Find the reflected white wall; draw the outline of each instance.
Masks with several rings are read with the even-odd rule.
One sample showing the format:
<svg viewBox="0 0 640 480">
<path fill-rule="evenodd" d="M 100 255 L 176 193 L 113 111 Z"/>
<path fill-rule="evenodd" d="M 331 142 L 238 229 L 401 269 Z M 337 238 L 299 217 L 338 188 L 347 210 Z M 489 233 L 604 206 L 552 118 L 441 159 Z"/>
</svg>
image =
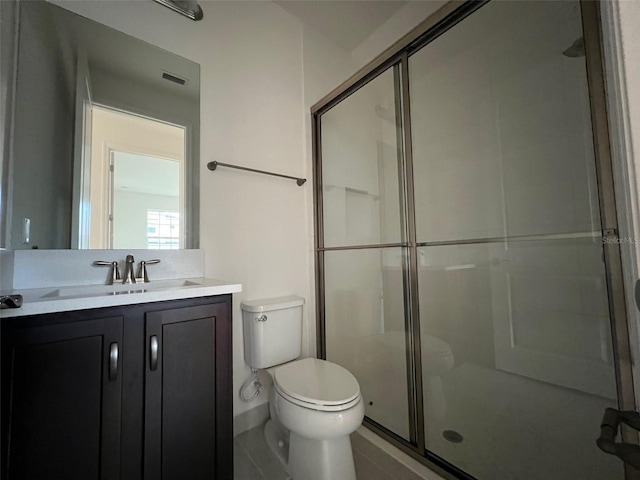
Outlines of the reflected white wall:
<svg viewBox="0 0 640 480">
<path fill-rule="evenodd" d="M 327 213 L 324 220 L 324 246 L 335 246 L 392 243 L 401 242 L 398 160 L 394 75 L 394 70 L 390 69 L 322 115 L 323 201 L 324 209 Z"/>
<path fill-rule="evenodd" d="M 19 47 L 20 51 L 16 83 L 13 149 L 12 155 L 16 163 L 11 175 L 13 197 L 9 247 L 13 249 L 43 249 L 66 248 L 70 245 L 70 226 L 71 208 L 68 194 L 71 190 L 73 147 L 73 139 L 70 133 L 74 120 L 75 84 L 75 68 L 64 32 L 57 32 L 42 2 L 26 2 L 20 5 Z M 23 218 L 31 218 L 30 243 L 23 243 Z M 55 162 L 45 160 L 55 158 Z"/>
<path fill-rule="evenodd" d="M 524 2 L 497 2 L 482 8 L 460 24 L 461 34 L 455 29 L 436 40 L 411 58 L 410 67 L 413 141 L 416 193 L 418 241 L 430 241 L 599 230 L 599 217 L 584 57 L 570 58 L 561 53 L 581 36 L 580 12 L 573 2 Z"/>
<path fill-rule="evenodd" d="M 114 209 L 118 214 L 117 224 L 113 234 L 113 245 L 116 249 L 123 248 L 148 249 L 148 210 L 156 210 L 178 213 L 180 208 L 179 197 L 173 196 L 157 195 L 139 192 L 132 192 L 124 190 L 114 190 Z M 150 257 L 154 254 L 149 252 Z"/>
</svg>

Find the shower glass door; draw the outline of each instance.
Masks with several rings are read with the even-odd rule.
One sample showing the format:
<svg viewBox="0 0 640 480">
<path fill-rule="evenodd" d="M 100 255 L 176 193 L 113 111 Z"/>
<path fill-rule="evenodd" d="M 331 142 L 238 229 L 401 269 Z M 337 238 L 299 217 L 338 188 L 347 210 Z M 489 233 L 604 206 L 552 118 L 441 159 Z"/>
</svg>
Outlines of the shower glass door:
<svg viewBox="0 0 640 480">
<path fill-rule="evenodd" d="M 406 245 L 402 213 L 400 168 L 402 158 L 399 139 L 399 68 L 393 66 L 322 116 L 322 191 L 324 218 L 322 241 L 325 281 L 324 292 L 326 359 L 344 366 L 356 376 L 362 390 L 366 416 L 403 438 L 410 440 L 405 312 Z"/>
<path fill-rule="evenodd" d="M 523 1 L 462 2 L 415 38 L 313 108 L 316 173 L 317 264 L 320 354 L 352 371 L 361 385 L 367 425 L 447 477 L 485 480 L 634 480 L 638 477 L 617 458 L 599 451 L 596 444 L 605 407 L 634 409 L 624 297 L 611 174 L 601 103 L 597 14 L 591 1 Z M 637 442 L 625 432 L 625 442 Z"/>
<path fill-rule="evenodd" d="M 580 6 L 579 2 L 490 2 L 410 57 L 409 74 L 417 240 L 425 437 L 425 448 L 479 479 L 580 480 L 623 479 L 622 461 L 598 451 L 595 441 L 605 407 L 618 407 L 592 128 Z"/>
</svg>

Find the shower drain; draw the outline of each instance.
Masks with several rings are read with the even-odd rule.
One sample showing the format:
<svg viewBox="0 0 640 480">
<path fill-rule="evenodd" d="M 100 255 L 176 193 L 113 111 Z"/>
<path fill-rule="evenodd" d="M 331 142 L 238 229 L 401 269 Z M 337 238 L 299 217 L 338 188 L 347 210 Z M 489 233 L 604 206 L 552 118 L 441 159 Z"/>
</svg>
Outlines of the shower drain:
<svg viewBox="0 0 640 480">
<path fill-rule="evenodd" d="M 453 430 L 446 430 L 442 432 L 442 436 L 448 441 L 454 443 L 461 443 L 464 439 L 462 435 L 460 433 Z"/>
</svg>

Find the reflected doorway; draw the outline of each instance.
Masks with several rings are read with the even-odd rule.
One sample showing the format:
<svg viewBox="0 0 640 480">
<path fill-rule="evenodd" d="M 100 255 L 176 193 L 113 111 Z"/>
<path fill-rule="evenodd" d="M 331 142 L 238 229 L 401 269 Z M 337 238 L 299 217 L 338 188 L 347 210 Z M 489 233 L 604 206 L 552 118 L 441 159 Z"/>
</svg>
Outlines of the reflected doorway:
<svg viewBox="0 0 640 480">
<path fill-rule="evenodd" d="M 109 217 L 110 231 L 110 248 L 159 249 L 178 249 L 184 246 L 184 222 L 180 221 L 184 207 L 184 196 L 180 187 L 181 168 L 182 164 L 178 159 L 164 158 L 112 150 L 110 192 L 112 200 Z"/>
<path fill-rule="evenodd" d="M 102 106 L 94 106 L 92 110 L 91 157 L 89 208 L 83 213 L 88 219 L 87 238 L 81 238 L 82 248 L 102 249 L 123 248 L 148 249 L 178 249 L 186 247 L 185 223 L 185 128 Z"/>
</svg>

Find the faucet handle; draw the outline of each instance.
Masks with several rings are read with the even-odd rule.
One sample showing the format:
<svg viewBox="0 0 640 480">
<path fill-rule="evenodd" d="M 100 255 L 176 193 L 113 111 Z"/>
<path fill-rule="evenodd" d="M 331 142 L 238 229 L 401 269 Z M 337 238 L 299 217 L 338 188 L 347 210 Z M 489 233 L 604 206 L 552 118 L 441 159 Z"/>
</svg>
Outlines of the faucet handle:
<svg viewBox="0 0 640 480">
<path fill-rule="evenodd" d="M 108 280 L 107 279 L 107 284 L 112 285 L 116 281 L 122 280 L 121 279 L 117 261 L 108 262 L 110 261 L 94 261 L 93 264 L 95 266 L 112 266 L 111 274 Z"/>
<path fill-rule="evenodd" d="M 138 272 L 136 273 L 137 281 L 144 283 L 148 283 L 149 281 L 146 265 L 148 265 L 160 263 L 161 259 L 154 259 L 150 260 L 146 260 L 140 261 Z"/>
</svg>

